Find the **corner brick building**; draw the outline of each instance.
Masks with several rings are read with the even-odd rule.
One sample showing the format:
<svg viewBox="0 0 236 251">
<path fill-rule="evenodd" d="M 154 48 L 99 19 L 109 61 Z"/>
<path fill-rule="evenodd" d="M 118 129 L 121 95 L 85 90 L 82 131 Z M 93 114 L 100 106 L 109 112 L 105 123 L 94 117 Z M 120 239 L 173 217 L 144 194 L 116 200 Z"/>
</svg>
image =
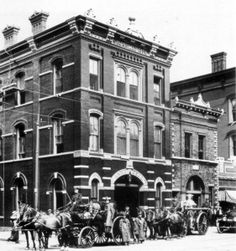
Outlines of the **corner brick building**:
<svg viewBox="0 0 236 251">
<path fill-rule="evenodd" d="M 218 204 L 217 195 L 218 190 L 217 161 L 217 150 L 218 146 L 217 137 L 217 122 L 223 111 L 218 109 L 211 108 L 209 103 L 205 103 L 200 93 L 198 99 L 194 101 L 193 97 L 189 100 L 191 101 L 181 100 L 177 96 L 173 102 L 173 110 L 171 120 L 172 158 L 172 163 L 173 167 L 172 172 L 172 188 L 174 196 L 180 194 L 184 200 L 187 194 L 193 194 L 193 199 L 200 208 L 207 198 L 211 205 Z"/>
<path fill-rule="evenodd" d="M 119 30 L 112 19 L 108 25 L 97 21 L 90 9 L 86 15 L 74 17 L 46 30 L 47 13 L 37 12 L 30 17 L 33 35 L 17 43 L 19 28 L 12 26 L 6 27 L 3 32 L 5 39 L 5 49 L 0 51 L 0 85 L 1 89 L 0 106 L 0 225 L 8 224 L 11 211 L 17 209 L 17 201 L 22 200 L 43 210 L 50 208 L 55 210 L 69 201 L 69 197 L 77 187 L 82 194 L 85 203 L 94 198 L 101 201 L 107 197 L 117 202 L 118 209 L 122 209 L 127 204 L 134 208 L 139 205 L 152 207 L 170 204 L 172 189 L 172 167 L 170 157 L 170 123 L 169 70 L 176 51 L 144 39 L 143 35 L 136 30 L 133 18 L 127 31 Z"/>
</svg>

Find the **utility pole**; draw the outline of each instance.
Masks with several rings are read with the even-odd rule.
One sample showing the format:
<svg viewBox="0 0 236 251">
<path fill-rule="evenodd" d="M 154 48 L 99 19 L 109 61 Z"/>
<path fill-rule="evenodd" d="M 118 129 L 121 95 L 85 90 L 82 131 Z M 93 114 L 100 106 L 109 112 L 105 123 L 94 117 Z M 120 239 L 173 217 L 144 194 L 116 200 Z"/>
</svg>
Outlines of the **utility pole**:
<svg viewBox="0 0 236 251">
<path fill-rule="evenodd" d="M 38 104 L 38 109 L 36 123 L 36 134 L 35 151 L 35 187 L 34 192 L 35 198 L 34 205 L 35 209 L 38 209 L 39 207 L 39 127 L 40 119 L 39 106 L 39 102 Z"/>
</svg>

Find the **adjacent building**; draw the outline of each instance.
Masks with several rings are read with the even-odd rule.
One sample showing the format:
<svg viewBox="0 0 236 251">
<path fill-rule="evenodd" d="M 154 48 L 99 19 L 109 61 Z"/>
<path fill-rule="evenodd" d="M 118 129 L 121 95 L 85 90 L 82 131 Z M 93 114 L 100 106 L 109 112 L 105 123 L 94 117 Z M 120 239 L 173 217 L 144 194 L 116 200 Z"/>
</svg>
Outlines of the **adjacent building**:
<svg viewBox="0 0 236 251">
<path fill-rule="evenodd" d="M 0 51 L 0 174 L 0 225 L 7 225 L 11 211 L 17 209 L 17 201 L 22 200 L 42 210 L 50 208 L 54 210 L 67 203 L 75 188 L 79 189 L 86 203 L 93 197 L 100 201 L 108 197 L 117 202 L 118 210 L 127 205 L 133 207 L 146 205 L 152 208 L 170 205 L 172 190 L 172 169 L 170 147 L 170 96 L 169 73 L 172 60 L 176 52 L 159 44 L 146 40 L 140 32 L 135 28 L 134 19 L 130 19 L 130 27 L 125 31 L 118 29 L 113 18 L 107 24 L 97 21 L 91 10 L 85 16 L 80 15 L 72 18 L 49 29 L 45 29 L 48 13 L 36 12 L 29 18 L 32 26 L 32 36 L 17 43 L 19 28 L 12 26 L 6 27 L 3 32 L 5 39 L 5 49 Z"/>
<path fill-rule="evenodd" d="M 218 166 L 217 155 L 218 144 L 217 137 L 217 122 L 223 112 L 222 110 L 211 108 L 209 103 L 207 103 L 202 99 L 202 95 L 200 93 L 196 101 L 192 98 L 188 101 L 179 99 L 178 97 L 175 98 L 172 105 L 173 109 L 171 120 L 172 158 L 172 163 L 173 167 L 172 172 L 172 184 L 173 196 L 181 196 L 183 200 L 186 199 L 186 194 L 192 194 L 194 200 L 198 207 L 200 207 L 208 200 L 211 206 L 218 205 L 218 181 L 217 170 Z"/>
<path fill-rule="evenodd" d="M 188 100 L 192 97 L 195 101 L 197 98 L 199 93 L 201 93 L 203 99 L 210 103 L 211 107 L 215 109 L 218 108 L 225 110 L 217 125 L 218 149 L 218 173 L 217 175 L 219 179 L 219 199 L 224 205 L 223 201 L 236 202 L 236 89 L 235 72 L 236 68 L 226 68 L 226 52 L 222 52 L 212 55 L 211 54 L 212 72 L 208 74 L 172 83 L 171 84 L 171 94 L 172 98 L 177 96 L 181 99 Z"/>
</svg>

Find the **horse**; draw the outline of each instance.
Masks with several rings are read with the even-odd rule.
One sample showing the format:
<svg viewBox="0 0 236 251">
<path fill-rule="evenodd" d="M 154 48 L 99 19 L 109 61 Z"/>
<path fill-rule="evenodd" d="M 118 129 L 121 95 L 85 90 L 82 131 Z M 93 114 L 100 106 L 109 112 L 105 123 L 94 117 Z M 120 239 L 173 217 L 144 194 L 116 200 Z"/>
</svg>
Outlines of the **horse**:
<svg viewBox="0 0 236 251">
<path fill-rule="evenodd" d="M 31 234 L 31 236 L 33 243 L 33 249 L 36 250 L 34 232 L 38 233 L 39 247 L 41 249 L 43 244 L 43 248 L 48 248 L 48 241 L 49 237 L 53 231 L 59 232 L 59 243 L 61 247 L 61 251 L 69 245 L 68 237 L 69 233 L 68 234 L 68 229 L 72 222 L 71 219 L 70 214 L 65 212 L 59 212 L 55 215 L 48 215 L 42 212 L 38 212 L 33 208 L 27 204 L 21 203 L 19 207 L 20 215 L 18 222 L 18 226 L 20 226 L 25 233 L 27 245 L 26 249 L 29 249 L 29 245 L 28 230 Z"/>
<path fill-rule="evenodd" d="M 163 208 L 162 209 L 158 209 L 157 208 L 155 217 L 153 221 L 153 226 L 155 234 L 154 233 L 155 237 L 157 234 L 158 236 L 163 238 L 166 239 L 169 237 L 170 237 L 169 224 L 169 211 L 167 209 Z"/>
<path fill-rule="evenodd" d="M 35 236 L 34 232 L 37 232 L 39 237 L 39 248 L 41 248 L 41 240 L 42 240 L 41 236 L 41 232 L 36 228 L 34 220 L 38 212 L 27 204 L 25 203 L 19 203 L 19 217 L 17 221 L 17 227 L 21 227 L 22 232 L 24 232 L 26 239 L 26 249 L 29 249 L 29 238 L 28 234 L 30 231 L 32 241 L 33 243 L 33 250 L 36 250 L 35 240 Z"/>
<path fill-rule="evenodd" d="M 168 222 L 169 227 L 171 236 L 174 237 L 174 236 L 181 237 L 185 236 L 187 232 L 187 228 L 185 219 L 181 212 L 171 211 L 170 212 L 168 216 L 169 221 Z"/>
</svg>

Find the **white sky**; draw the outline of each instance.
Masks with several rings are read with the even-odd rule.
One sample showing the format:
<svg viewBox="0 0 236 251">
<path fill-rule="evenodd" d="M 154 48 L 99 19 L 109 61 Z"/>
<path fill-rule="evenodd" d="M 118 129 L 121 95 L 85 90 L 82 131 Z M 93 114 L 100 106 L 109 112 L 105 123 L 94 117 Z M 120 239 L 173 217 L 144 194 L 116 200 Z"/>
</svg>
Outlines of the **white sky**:
<svg viewBox="0 0 236 251">
<path fill-rule="evenodd" d="M 28 18 L 32 15 L 34 11 L 45 11 L 50 13 L 47 24 L 48 28 L 60 23 L 73 16 L 85 13 L 88 9 L 92 8 L 98 20 L 106 23 L 111 17 L 115 18 L 119 29 L 126 30 L 129 24 L 128 17 L 136 17 L 136 26 L 143 34 L 145 38 L 152 41 L 153 36 L 157 35 L 162 45 L 168 45 L 174 41 L 174 48 L 179 52 L 174 59 L 171 69 L 171 81 L 175 81 L 204 74 L 211 73 L 211 66 L 210 55 L 224 50 L 227 54 L 227 68 L 236 67 L 236 0 L 0 0 L 0 32 L 8 25 L 15 25 L 20 27 L 19 41 L 27 37 L 31 36 L 31 26 Z M 3 49 L 4 43 L 3 36 L 1 33 L 0 38 L 0 49 Z"/>
</svg>

